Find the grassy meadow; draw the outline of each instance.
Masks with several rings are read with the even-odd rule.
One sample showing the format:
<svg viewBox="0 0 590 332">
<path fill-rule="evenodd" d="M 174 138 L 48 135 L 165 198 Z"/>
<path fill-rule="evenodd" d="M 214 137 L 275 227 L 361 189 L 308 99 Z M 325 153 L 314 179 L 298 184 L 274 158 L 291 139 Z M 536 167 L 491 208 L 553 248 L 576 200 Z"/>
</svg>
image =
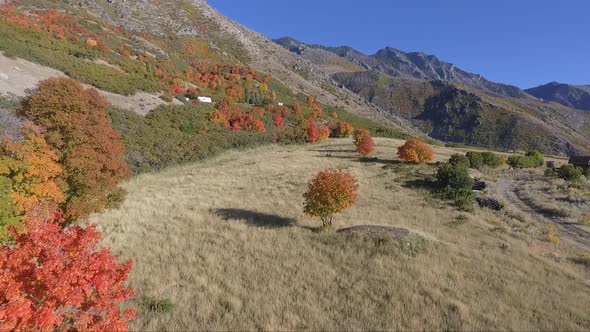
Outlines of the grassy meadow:
<svg viewBox="0 0 590 332">
<path fill-rule="evenodd" d="M 130 193 L 121 208 L 91 218 L 104 232 L 104 243 L 124 259 L 133 259 L 134 265 L 129 282 L 137 294 L 128 304 L 142 312 L 129 328 L 137 330 L 590 330 L 590 268 L 570 259 L 583 254 L 583 250 L 565 241 L 559 245 L 557 258 L 552 245 L 527 237 L 523 223 L 487 210 L 476 209 L 472 212 L 461 212 L 432 196 L 418 181 L 436 172 L 435 165 L 408 165 L 395 160 L 395 152 L 402 140 L 377 138 L 376 160 L 360 162 L 350 139 L 332 139 L 320 144 L 300 146 L 266 146 L 244 151 L 228 151 L 205 161 L 136 176 L 124 186 Z M 303 215 L 303 194 L 309 181 L 320 171 L 329 167 L 349 170 L 359 180 L 359 199 L 357 205 L 334 218 L 337 229 L 357 225 L 382 225 L 406 228 L 413 234 L 401 240 L 378 237 L 313 232 L 320 222 Z M 435 146 L 436 161 L 443 161 L 459 150 Z"/>
</svg>

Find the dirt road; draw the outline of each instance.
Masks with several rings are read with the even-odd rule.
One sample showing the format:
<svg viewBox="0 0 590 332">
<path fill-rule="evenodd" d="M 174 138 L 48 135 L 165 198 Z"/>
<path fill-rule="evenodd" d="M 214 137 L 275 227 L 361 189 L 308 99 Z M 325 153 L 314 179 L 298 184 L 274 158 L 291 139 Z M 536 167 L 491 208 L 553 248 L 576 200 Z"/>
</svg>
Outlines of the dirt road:
<svg viewBox="0 0 590 332">
<path fill-rule="evenodd" d="M 496 187 L 497 193 L 513 208 L 531 217 L 531 219 L 545 225 L 553 223 L 559 226 L 560 237 L 574 242 L 580 246 L 590 250 L 590 232 L 583 229 L 576 224 L 568 223 L 556 218 L 552 218 L 541 213 L 531 206 L 524 200 L 519 197 L 517 193 L 517 190 L 520 185 L 520 180 L 524 179 L 520 175 L 509 176 L 508 174 L 504 174 L 499 177 Z"/>
</svg>

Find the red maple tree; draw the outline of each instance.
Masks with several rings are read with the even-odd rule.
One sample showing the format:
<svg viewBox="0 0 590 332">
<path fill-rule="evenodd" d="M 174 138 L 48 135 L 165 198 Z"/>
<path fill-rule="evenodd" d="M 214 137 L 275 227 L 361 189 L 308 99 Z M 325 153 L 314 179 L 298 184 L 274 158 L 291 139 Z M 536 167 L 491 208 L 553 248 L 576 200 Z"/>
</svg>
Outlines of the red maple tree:
<svg viewBox="0 0 590 332">
<path fill-rule="evenodd" d="M 116 331 L 127 330 L 129 321 L 137 314 L 132 310 L 119 311 L 118 304 L 132 296 L 134 292 L 123 285 L 132 266 L 131 260 L 122 264 L 105 248 L 100 249 L 98 245 L 102 235 L 96 230 L 96 225 L 79 226 L 62 228 L 59 214 L 53 214 L 52 220 L 35 220 L 28 224 L 26 233 L 15 236 L 14 244 L 0 247 L 0 330 L 23 330 L 40 331 L 75 330 Z"/>
<path fill-rule="evenodd" d="M 310 117 L 308 120 L 307 135 L 307 141 L 311 143 L 315 143 L 318 139 L 319 135 L 318 134 L 318 130 L 317 125 L 314 118 Z"/>
</svg>

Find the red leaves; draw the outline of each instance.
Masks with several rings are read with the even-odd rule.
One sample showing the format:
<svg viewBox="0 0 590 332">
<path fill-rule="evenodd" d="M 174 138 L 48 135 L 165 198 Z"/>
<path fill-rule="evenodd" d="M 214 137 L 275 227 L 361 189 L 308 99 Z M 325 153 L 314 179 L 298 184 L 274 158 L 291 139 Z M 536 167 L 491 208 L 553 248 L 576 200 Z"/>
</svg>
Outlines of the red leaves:
<svg viewBox="0 0 590 332">
<path fill-rule="evenodd" d="M 304 212 L 310 216 L 319 217 L 325 226 L 331 226 L 332 222 L 333 214 L 338 213 L 353 206 L 357 199 L 357 191 L 358 187 L 357 182 L 353 175 L 348 172 L 341 170 L 329 169 L 321 172 L 309 183 L 307 192 L 303 195 L 305 199 Z"/>
<path fill-rule="evenodd" d="M 434 153 L 432 148 L 427 144 L 420 140 L 416 139 L 408 139 L 403 146 L 398 147 L 398 157 L 401 159 L 412 162 L 419 162 L 432 161 L 434 158 Z"/>
<path fill-rule="evenodd" d="M 265 132 L 265 126 L 263 121 L 258 119 L 254 119 L 251 126 L 253 130 L 254 130 L 261 133 L 264 132 Z"/>
<path fill-rule="evenodd" d="M 250 130 L 254 130 L 260 132 L 265 132 L 265 126 L 262 120 L 254 118 L 255 111 L 246 113 L 241 112 L 237 106 L 229 106 L 223 102 L 219 107 L 219 109 L 210 113 L 210 121 L 219 125 L 232 131 L 239 131 L 243 129 Z"/>
<path fill-rule="evenodd" d="M 185 92 L 185 90 L 179 85 L 174 85 L 170 87 L 170 92 L 174 94 L 184 94 Z"/>
<path fill-rule="evenodd" d="M 359 129 L 354 131 L 353 138 L 354 136 L 354 141 L 357 151 L 358 152 L 365 157 L 369 156 L 374 151 L 375 145 L 371 136 L 368 130 L 364 129 Z"/>
<path fill-rule="evenodd" d="M 0 247 L 0 330 L 98 330 L 107 331 L 126 330 L 128 321 L 136 315 L 132 310 L 121 313 L 116 305 L 122 301 L 131 297 L 134 292 L 123 285 L 132 266 L 131 260 L 120 265 L 107 249 L 100 249 L 98 245 L 101 235 L 96 229 L 96 225 L 88 225 L 84 228 L 79 226 L 62 229 L 56 216 L 47 222 L 35 220 L 30 223 L 25 234 L 16 236 L 14 245 Z"/>
<path fill-rule="evenodd" d="M 318 134 L 318 130 L 317 125 L 314 118 L 310 117 L 308 120 L 307 135 L 307 141 L 311 143 L 315 143 L 318 139 L 319 135 Z"/>
<path fill-rule="evenodd" d="M 280 112 L 277 112 L 273 117 L 273 121 L 275 125 L 275 126 L 279 127 L 283 127 L 284 125 L 284 121 L 283 117 Z"/>
</svg>

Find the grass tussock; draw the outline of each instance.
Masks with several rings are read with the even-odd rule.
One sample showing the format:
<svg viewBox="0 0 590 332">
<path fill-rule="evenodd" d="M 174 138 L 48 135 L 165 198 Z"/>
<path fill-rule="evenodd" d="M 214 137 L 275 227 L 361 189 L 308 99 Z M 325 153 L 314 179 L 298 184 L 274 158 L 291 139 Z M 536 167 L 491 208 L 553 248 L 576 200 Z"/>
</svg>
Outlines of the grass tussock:
<svg viewBox="0 0 590 332">
<path fill-rule="evenodd" d="M 494 213 L 483 210 L 460 214 L 449 205 L 429 203 L 421 191 L 395 179 L 409 177 L 412 167 L 384 168 L 384 163 L 393 163 L 396 149 L 403 141 L 376 138 L 378 162 L 363 163 L 350 151 L 352 143 L 349 139 L 338 139 L 317 145 L 299 146 L 268 146 L 245 152 L 229 152 L 204 162 L 138 176 L 127 184 L 128 198 L 120 208 L 92 218 L 101 226 L 105 236 L 104 242 L 124 258 L 132 258 L 135 264 L 129 281 L 138 296 L 129 304 L 143 313 L 133 323 L 131 330 L 589 330 L 590 290 L 587 286 L 587 275 L 573 262 L 558 263 L 539 254 L 546 251 L 541 243 L 532 246 Z M 303 194 L 311 177 L 327 167 L 346 169 L 359 179 L 359 199 L 356 206 L 335 217 L 335 228 L 342 228 L 360 225 L 380 225 L 406 229 L 413 235 L 399 239 L 358 235 L 346 235 L 335 232 L 314 233 L 320 222 L 303 215 Z M 456 151 L 446 148 L 436 148 L 436 160 L 445 160 Z M 175 305 L 173 310 L 163 313 L 158 302 L 166 299 Z M 559 250 L 573 256 L 576 249 L 563 242 Z M 323 150 L 331 150 L 329 158 Z"/>
</svg>

